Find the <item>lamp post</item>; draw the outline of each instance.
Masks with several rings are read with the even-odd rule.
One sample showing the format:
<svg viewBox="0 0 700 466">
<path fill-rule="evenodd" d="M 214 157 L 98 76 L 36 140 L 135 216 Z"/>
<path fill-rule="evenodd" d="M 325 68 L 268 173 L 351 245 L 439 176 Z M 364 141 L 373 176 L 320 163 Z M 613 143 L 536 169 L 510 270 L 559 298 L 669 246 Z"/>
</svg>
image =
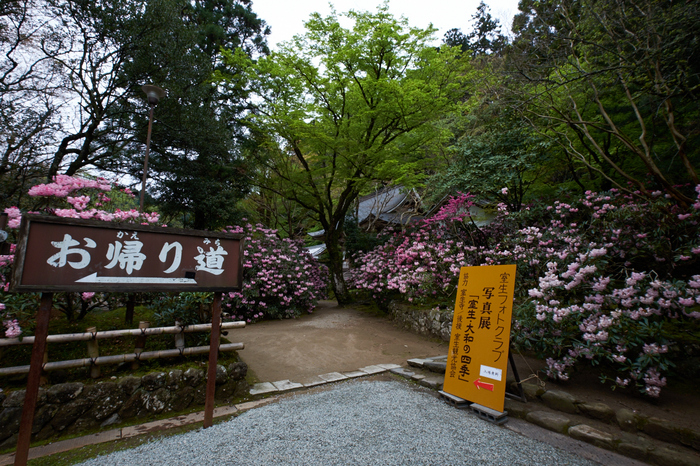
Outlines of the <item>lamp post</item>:
<svg viewBox="0 0 700 466">
<path fill-rule="evenodd" d="M 150 152 L 150 143 L 151 137 L 153 116 L 155 107 L 159 102 L 159 100 L 165 96 L 165 91 L 161 88 L 154 85 L 143 85 L 142 90 L 146 93 L 150 109 L 149 116 L 149 121 L 147 133 L 146 149 L 144 163 L 141 189 L 140 196 L 140 212 L 144 212 L 144 200 L 147 176 L 149 152 Z"/>
</svg>

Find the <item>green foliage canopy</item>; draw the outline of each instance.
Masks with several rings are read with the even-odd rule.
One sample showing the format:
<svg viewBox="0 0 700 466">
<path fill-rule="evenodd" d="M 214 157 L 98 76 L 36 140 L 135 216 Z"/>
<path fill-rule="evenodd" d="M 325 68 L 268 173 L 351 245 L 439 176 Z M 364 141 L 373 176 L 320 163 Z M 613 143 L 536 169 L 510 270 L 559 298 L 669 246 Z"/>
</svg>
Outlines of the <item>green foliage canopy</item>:
<svg viewBox="0 0 700 466">
<path fill-rule="evenodd" d="M 683 184 L 698 184 L 697 166 L 700 162 L 697 89 L 700 84 L 698 2 L 659 1 L 595 0 L 553 2 L 534 0 L 523 0 L 520 4 L 521 13 L 514 20 L 515 42 L 509 56 L 509 65 L 515 79 L 511 94 L 512 102 L 539 132 L 566 151 L 577 163 L 621 189 L 627 189 L 629 185 L 643 193 L 647 193 L 646 178 L 649 174 L 656 188 L 662 188 L 682 205 L 688 206 L 692 201 L 689 193 L 677 187 Z"/>
<path fill-rule="evenodd" d="M 260 183 L 263 189 L 271 189 L 309 210 L 325 230 L 334 290 L 341 303 L 347 298 L 342 271 L 342 255 L 339 246 L 345 218 L 357 197 L 373 182 L 379 181 L 414 186 L 422 182 L 421 167 L 426 161 L 425 153 L 429 145 L 444 140 L 447 134 L 432 123 L 442 116 L 458 109 L 470 76 L 469 58 L 461 56 L 457 48 L 444 47 L 439 49 L 427 45 L 435 30 L 409 28 L 405 19 L 395 20 L 385 4 L 374 13 L 350 11 L 344 15 L 354 23 L 351 29 L 343 28 L 335 11 L 326 19 L 315 13 L 306 24 L 306 33 L 283 45 L 279 51 L 254 62 L 241 52 L 227 51 L 224 58 L 230 67 L 230 74 L 218 76 L 232 86 L 246 86 L 256 93 L 257 107 L 248 117 L 248 124 L 261 137 L 265 135 L 267 148 L 257 153 L 269 173 L 273 173 L 277 180 L 273 186 Z"/>
</svg>

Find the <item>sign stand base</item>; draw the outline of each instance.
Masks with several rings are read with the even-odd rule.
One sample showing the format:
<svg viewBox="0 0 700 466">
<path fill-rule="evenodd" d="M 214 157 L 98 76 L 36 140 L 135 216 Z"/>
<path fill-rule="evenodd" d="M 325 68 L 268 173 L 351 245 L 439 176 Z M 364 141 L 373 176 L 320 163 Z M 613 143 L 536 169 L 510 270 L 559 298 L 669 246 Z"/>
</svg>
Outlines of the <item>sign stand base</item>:
<svg viewBox="0 0 700 466">
<path fill-rule="evenodd" d="M 516 400 L 526 403 L 527 401 L 524 391 L 522 387 L 522 383 L 517 370 L 513 357 L 512 353 L 512 349 L 509 349 L 508 359 L 520 394 L 515 394 L 510 392 L 506 390 L 505 397 Z"/>
<path fill-rule="evenodd" d="M 440 398 L 447 403 L 458 409 L 467 409 L 471 404 L 470 402 L 461 398 L 443 391 L 442 389 L 438 392 L 440 397 Z"/>
<path fill-rule="evenodd" d="M 472 403 L 455 395 L 439 390 L 439 395 L 442 400 L 458 409 L 469 409 L 480 418 L 497 425 L 500 425 L 508 421 L 507 412 L 500 412 L 476 403 Z"/>
<path fill-rule="evenodd" d="M 508 421 L 507 412 L 500 412 L 484 406 L 474 403 L 469 406 L 472 412 L 481 418 L 494 424 L 499 425 L 503 424 Z"/>
</svg>

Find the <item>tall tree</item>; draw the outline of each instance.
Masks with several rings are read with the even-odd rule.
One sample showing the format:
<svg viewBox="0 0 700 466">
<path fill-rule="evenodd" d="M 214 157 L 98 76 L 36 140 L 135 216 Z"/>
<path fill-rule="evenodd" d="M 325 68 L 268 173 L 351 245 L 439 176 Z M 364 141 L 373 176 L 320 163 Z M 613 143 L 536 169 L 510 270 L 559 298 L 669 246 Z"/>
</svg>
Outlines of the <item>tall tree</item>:
<svg viewBox="0 0 700 466">
<path fill-rule="evenodd" d="M 45 26 L 47 15 L 42 9 L 45 5 L 42 0 L 14 0 L 0 2 L 0 128 L 0 206 L 18 205 L 22 196 L 31 184 L 43 179 L 55 135 L 59 130 L 59 119 L 62 100 L 57 94 L 62 81 L 52 60 L 63 52 L 48 46 L 52 39 L 50 32 Z"/>
<path fill-rule="evenodd" d="M 241 151 L 248 137 L 238 119 L 248 106 L 247 92 L 231 87 L 224 89 L 212 83 L 212 74 L 220 64 L 219 51 L 221 47 L 233 48 L 247 57 L 268 53 L 265 38 L 270 29 L 252 12 L 250 0 L 187 1 L 183 0 L 150 0 L 143 19 L 156 27 L 144 32 L 123 74 L 126 80 L 136 82 L 154 82 L 167 90 L 168 96 L 158 104 L 153 133 L 149 173 L 152 177 L 152 191 L 161 211 L 173 217 L 179 216 L 185 226 L 201 229 L 217 229 L 232 223 L 237 219 L 236 203 L 249 191 L 248 169 Z M 141 141 L 145 140 L 146 112 L 132 113 L 132 120 L 124 123 L 135 130 Z M 143 149 L 141 144 L 131 147 L 132 174 L 140 179 Z"/>
<path fill-rule="evenodd" d="M 0 191 L 6 204 L 15 204 L 24 184 L 63 173 L 71 175 L 86 169 L 131 176 L 140 181 L 149 111 L 140 85 L 151 82 L 167 89 L 168 95 L 158 106 L 154 128 L 149 188 L 165 212 L 183 219 L 185 224 L 196 228 L 219 228 L 236 219 L 235 205 L 248 190 L 247 170 L 240 149 L 247 136 L 237 119 L 247 107 L 247 96 L 242 89 L 216 87 L 210 78 L 221 62 L 219 48 L 227 47 L 251 56 L 267 53 L 265 37 L 270 31 L 251 9 L 252 0 L 16 0 L 0 4 L 0 121 L 5 131 L 0 134 Z"/>
<path fill-rule="evenodd" d="M 466 36 L 469 44 L 469 48 L 475 56 L 500 53 L 507 43 L 507 39 L 501 32 L 501 26 L 498 20 L 493 18 L 490 13 L 488 6 L 483 1 L 477 6 L 477 11 L 472 17 L 472 31 Z"/>
<path fill-rule="evenodd" d="M 419 168 L 423 162 L 426 145 L 445 136 L 432 122 L 457 108 L 468 78 L 469 62 L 456 48 L 437 48 L 427 45 L 435 29 L 422 30 L 408 27 L 406 20 L 398 20 L 389 14 L 385 3 L 375 13 L 350 11 L 344 15 L 354 23 L 351 29 L 342 28 L 335 12 L 326 18 L 314 13 L 306 24 L 306 32 L 281 47 L 280 51 L 253 63 L 241 53 L 228 52 L 226 56 L 233 73 L 227 79 L 231 85 L 241 86 L 245 77 L 249 89 L 256 91 L 259 104 L 247 121 L 260 134 L 268 135 L 266 151 L 260 151 L 260 161 L 279 180 L 262 188 L 272 190 L 304 207 L 324 227 L 333 289 L 340 304 L 349 302 L 342 268 L 343 256 L 341 241 L 344 222 L 358 196 L 374 181 L 401 183 L 409 186 L 419 182 Z"/>
<path fill-rule="evenodd" d="M 126 132 L 126 128 L 109 123 L 122 110 L 128 95 L 137 87 L 135 83 L 124 80 L 121 73 L 137 43 L 138 36 L 147 26 L 141 22 L 141 5 L 130 1 L 47 0 L 48 11 L 58 20 L 47 25 L 50 30 L 50 39 L 44 49 L 58 51 L 53 58 L 54 66 L 60 71 L 62 78 L 60 92 L 70 104 L 70 110 L 48 168 L 47 176 L 49 180 L 58 173 L 73 175 L 85 167 L 96 167 L 106 170 L 119 171 L 123 169 L 123 158 L 118 155 L 132 141 L 133 135 Z"/>
<path fill-rule="evenodd" d="M 454 28 L 447 31 L 444 36 L 443 41 L 444 45 L 460 47 L 462 52 L 471 51 L 472 56 L 488 55 L 501 52 L 508 42 L 506 37 L 501 32 L 501 26 L 498 20 L 493 18 L 490 13 L 488 6 L 482 1 L 478 6 L 476 12 L 472 17 L 471 29 L 466 35 L 459 28 Z"/>
<path fill-rule="evenodd" d="M 698 2 L 667 1 L 594 0 L 553 2 L 534 0 L 523 0 L 520 4 L 521 13 L 514 19 L 515 47 L 509 57 L 521 76 L 513 93 L 515 104 L 539 131 L 592 173 L 623 190 L 631 188 L 647 194 L 646 176 L 650 176 L 654 186 L 662 188 L 684 206 L 693 203 L 689 194 L 677 186 L 686 183 L 698 184 L 697 166 L 700 161 L 698 142 L 700 131 L 697 90 L 700 83 L 700 49 L 696 46 L 700 38 L 700 26 L 696 20 L 700 12 Z"/>
</svg>

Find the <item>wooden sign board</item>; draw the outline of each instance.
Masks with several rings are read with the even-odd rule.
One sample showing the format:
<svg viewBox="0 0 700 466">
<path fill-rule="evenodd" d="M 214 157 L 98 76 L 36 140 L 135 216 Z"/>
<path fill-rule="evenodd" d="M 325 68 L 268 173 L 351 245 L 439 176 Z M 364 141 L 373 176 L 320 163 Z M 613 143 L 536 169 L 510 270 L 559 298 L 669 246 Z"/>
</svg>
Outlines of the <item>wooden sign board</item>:
<svg viewBox="0 0 700 466">
<path fill-rule="evenodd" d="M 239 235 L 226 233 L 188 230 L 142 225 L 31 215 L 25 215 L 22 219 L 10 290 L 16 292 L 43 292 L 66 291 L 90 292 L 189 291 L 228 291 L 241 288 L 242 278 L 242 242 Z"/>
<path fill-rule="evenodd" d="M 504 406 L 509 344 L 516 269 L 516 265 L 497 265 L 493 266 L 463 267 L 460 274 L 443 390 L 448 393 L 503 413 Z"/>
</svg>

